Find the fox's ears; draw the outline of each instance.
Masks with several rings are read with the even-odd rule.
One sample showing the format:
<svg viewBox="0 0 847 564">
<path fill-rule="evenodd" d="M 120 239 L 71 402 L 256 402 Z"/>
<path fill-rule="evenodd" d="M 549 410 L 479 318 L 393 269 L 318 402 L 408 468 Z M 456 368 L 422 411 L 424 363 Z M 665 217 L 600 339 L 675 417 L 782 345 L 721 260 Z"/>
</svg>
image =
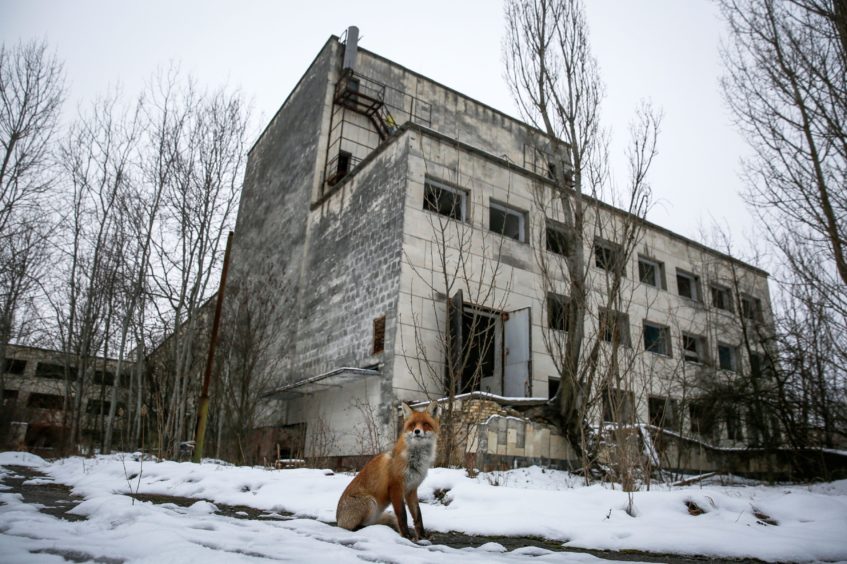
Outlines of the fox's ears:
<svg viewBox="0 0 847 564">
<path fill-rule="evenodd" d="M 437 402 L 433 400 L 429 404 L 426 409 L 426 413 L 437 419 L 440 414 L 440 410 Z"/>
<path fill-rule="evenodd" d="M 433 400 L 428 405 L 425 410 L 425 412 L 434 418 L 438 418 L 440 414 L 440 410 L 437 402 Z M 407 418 L 411 416 L 414 411 L 409 405 L 404 402 L 401 402 L 401 406 L 403 411 L 404 417 Z"/>
</svg>

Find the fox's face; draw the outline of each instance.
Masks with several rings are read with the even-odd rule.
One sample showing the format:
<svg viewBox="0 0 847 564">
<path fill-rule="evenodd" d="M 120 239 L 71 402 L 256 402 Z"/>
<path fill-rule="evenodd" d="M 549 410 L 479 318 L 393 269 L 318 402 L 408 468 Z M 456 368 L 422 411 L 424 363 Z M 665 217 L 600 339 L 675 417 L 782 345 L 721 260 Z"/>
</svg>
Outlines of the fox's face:
<svg viewBox="0 0 847 564">
<path fill-rule="evenodd" d="M 414 411 L 407 404 L 402 404 L 405 417 L 403 431 L 403 433 L 408 441 L 413 441 L 432 440 L 437 436 L 439 428 L 437 417 L 438 413 L 438 404 L 433 400 L 424 411 L 420 412 Z"/>
</svg>

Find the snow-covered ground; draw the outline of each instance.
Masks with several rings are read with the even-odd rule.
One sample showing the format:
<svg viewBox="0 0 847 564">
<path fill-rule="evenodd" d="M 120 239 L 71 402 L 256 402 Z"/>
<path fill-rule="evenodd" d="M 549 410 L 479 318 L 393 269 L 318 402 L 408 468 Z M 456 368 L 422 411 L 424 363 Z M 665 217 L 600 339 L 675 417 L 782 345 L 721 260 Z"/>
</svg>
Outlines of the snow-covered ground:
<svg viewBox="0 0 847 564">
<path fill-rule="evenodd" d="M 37 506 L 24 503 L 20 495 L 0 490 L 0 562 L 62 562 L 61 553 L 79 552 L 92 558 L 144 562 L 224 562 L 275 559 L 299 562 L 530 562 L 606 562 L 584 554 L 552 552 L 533 547 L 508 551 L 493 542 L 470 549 L 455 549 L 440 545 L 417 545 L 399 537 L 393 530 L 379 525 L 352 533 L 333 526 L 336 501 L 352 476 L 311 469 L 282 470 L 236 467 L 218 463 L 139 462 L 131 455 L 102 456 L 93 459 L 69 458 L 51 462 L 24 453 L 1 453 L 0 478 L 10 473 L 6 465 L 32 465 L 56 482 L 66 484 L 86 500 L 72 511 L 86 520 L 67 521 L 39 512 Z M 433 469 L 419 490 L 425 526 L 430 530 L 494 536 L 533 536 L 556 540 L 569 547 L 760 559 L 770 561 L 847 561 L 847 481 L 805 486 L 722 486 L 656 487 L 633 494 L 634 516 L 627 514 L 628 496 L 620 490 L 598 485 L 587 487 L 568 473 L 531 468 L 468 478 L 462 470 Z M 242 505 L 270 512 L 295 514 L 291 520 L 239 519 L 217 514 L 215 504 Z M 126 493 L 135 492 L 202 499 L 190 507 L 134 501 Z M 705 512 L 696 516 L 689 514 L 690 501 Z"/>
</svg>

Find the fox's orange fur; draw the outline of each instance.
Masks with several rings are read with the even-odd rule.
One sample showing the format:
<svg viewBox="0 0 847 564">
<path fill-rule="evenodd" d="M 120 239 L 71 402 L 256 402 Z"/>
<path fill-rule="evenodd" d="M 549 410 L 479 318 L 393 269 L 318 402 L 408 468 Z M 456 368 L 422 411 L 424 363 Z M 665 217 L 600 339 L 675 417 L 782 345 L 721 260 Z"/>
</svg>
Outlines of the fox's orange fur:
<svg viewBox="0 0 847 564">
<path fill-rule="evenodd" d="M 336 515 L 338 526 L 350 530 L 355 530 L 365 526 L 383 522 L 382 515 L 390 503 L 395 513 L 397 527 L 402 537 L 411 538 L 407 522 L 406 505 L 408 505 L 414 523 L 416 540 L 425 537 L 425 533 L 417 493 L 417 489 L 434 460 L 436 451 L 436 439 L 439 428 L 437 417 L 437 403 L 433 401 L 423 412 L 415 412 L 407 404 L 402 404 L 405 417 L 403 430 L 392 451 L 380 454 L 370 460 L 344 491 L 338 503 Z"/>
</svg>

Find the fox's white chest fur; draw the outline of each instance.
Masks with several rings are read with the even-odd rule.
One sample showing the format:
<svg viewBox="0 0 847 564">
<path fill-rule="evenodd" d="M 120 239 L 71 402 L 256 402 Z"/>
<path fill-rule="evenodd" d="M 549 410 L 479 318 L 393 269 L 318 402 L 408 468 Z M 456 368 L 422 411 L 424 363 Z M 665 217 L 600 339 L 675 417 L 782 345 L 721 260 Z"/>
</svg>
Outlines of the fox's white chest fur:
<svg viewBox="0 0 847 564">
<path fill-rule="evenodd" d="M 429 436 L 425 438 L 411 438 L 407 439 L 407 465 L 404 478 L 405 484 L 405 488 L 407 492 L 418 488 L 425 478 L 429 469 L 434 461 L 436 449 L 436 440 L 434 436 Z"/>
</svg>

